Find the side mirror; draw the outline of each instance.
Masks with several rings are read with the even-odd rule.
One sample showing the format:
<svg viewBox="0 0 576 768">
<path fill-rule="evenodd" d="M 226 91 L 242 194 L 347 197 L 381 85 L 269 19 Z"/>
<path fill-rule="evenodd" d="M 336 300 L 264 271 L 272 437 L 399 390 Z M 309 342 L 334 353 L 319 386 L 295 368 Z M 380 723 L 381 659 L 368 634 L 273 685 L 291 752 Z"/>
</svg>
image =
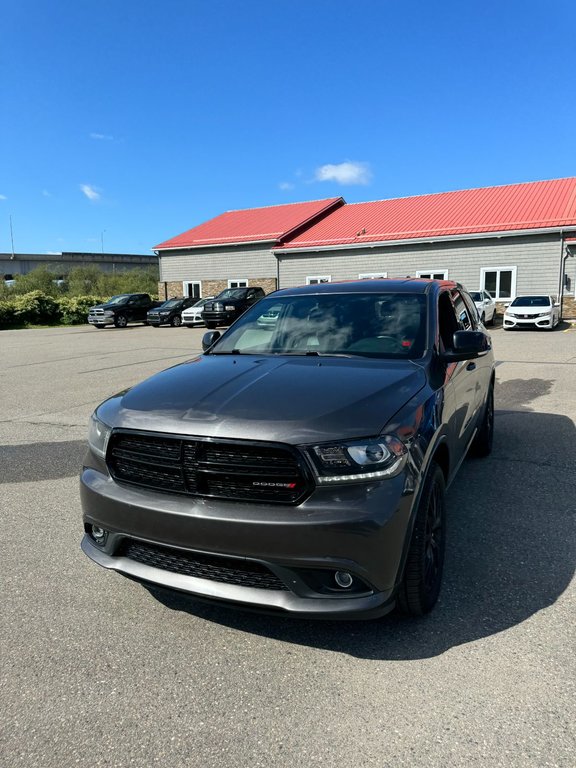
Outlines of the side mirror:
<svg viewBox="0 0 576 768">
<path fill-rule="evenodd" d="M 489 337 L 485 334 L 479 331 L 468 331 L 456 331 L 453 335 L 453 348 L 445 351 L 441 356 L 441 360 L 448 363 L 474 359 L 488 352 L 490 348 Z"/>
<path fill-rule="evenodd" d="M 206 351 L 220 338 L 221 334 L 219 331 L 210 331 L 205 333 L 202 339 L 202 345 L 203 351 Z"/>
<path fill-rule="evenodd" d="M 504 306 L 506 308 L 507 308 L 511 306 L 511 302 L 507 302 L 509 303 L 505 303 Z"/>
</svg>

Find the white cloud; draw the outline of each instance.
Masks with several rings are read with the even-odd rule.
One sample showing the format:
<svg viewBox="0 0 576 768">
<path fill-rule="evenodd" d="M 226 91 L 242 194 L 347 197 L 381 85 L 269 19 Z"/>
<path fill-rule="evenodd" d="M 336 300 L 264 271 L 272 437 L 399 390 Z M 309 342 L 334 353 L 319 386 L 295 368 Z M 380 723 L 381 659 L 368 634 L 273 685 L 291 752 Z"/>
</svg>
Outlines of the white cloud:
<svg viewBox="0 0 576 768">
<path fill-rule="evenodd" d="M 112 141 L 113 140 L 113 136 L 100 133 L 93 132 L 89 134 L 89 135 L 91 139 L 96 140 Z"/>
<path fill-rule="evenodd" d="M 319 182 L 332 181 L 344 185 L 365 185 L 369 184 L 372 178 L 372 174 L 369 165 L 363 162 L 358 162 L 346 161 L 339 164 L 325 164 L 316 169 L 315 173 L 314 180 Z"/>
<path fill-rule="evenodd" d="M 100 193 L 97 188 L 91 185 L 85 184 L 81 184 L 80 188 L 83 193 L 89 200 L 94 201 L 98 201 L 101 197 Z"/>
<path fill-rule="evenodd" d="M 0 200 L 7 200 L 7 197 L 4 195 L 0 194 Z"/>
<path fill-rule="evenodd" d="M 51 193 L 47 190 L 45 189 L 41 191 L 43 196 L 48 198 L 52 197 Z"/>
<path fill-rule="evenodd" d="M 286 191 L 291 190 L 295 188 L 295 184 L 288 182 L 282 182 L 278 185 L 280 190 Z"/>
</svg>

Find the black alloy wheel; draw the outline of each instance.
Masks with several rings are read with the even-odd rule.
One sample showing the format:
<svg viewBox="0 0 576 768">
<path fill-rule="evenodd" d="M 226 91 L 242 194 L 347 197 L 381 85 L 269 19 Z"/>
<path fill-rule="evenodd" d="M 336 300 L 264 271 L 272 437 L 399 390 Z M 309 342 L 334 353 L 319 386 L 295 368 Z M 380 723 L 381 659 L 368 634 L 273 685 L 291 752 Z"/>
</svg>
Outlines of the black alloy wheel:
<svg viewBox="0 0 576 768">
<path fill-rule="evenodd" d="M 126 316 L 122 314 L 120 314 L 115 317 L 114 322 L 115 327 L 120 328 L 124 328 L 126 327 L 128 322 Z"/>
<path fill-rule="evenodd" d="M 181 317 L 180 315 L 176 315 L 172 318 L 171 322 L 171 326 L 174 327 L 180 327 L 182 323 Z"/>
<path fill-rule="evenodd" d="M 431 611 L 438 599 L 442 580 L 445 546 L 445 481 L 443 472 L 436 463 L 432 462 L 427 475 L 419 502 L 403 577 L 397 596 L 398 609 L 403 613 L 412 616 L 421 616 Z"/>
</svg>

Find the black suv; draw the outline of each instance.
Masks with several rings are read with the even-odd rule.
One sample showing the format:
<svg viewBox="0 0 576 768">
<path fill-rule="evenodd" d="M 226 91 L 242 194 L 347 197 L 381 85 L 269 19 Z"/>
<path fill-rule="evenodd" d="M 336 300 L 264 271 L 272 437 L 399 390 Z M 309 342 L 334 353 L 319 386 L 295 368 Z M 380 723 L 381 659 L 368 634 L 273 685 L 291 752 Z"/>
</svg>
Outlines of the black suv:
<svg viewBox="0 0 576 768">
<path fill-rule="evenodd" d="M 206 303 L 202 313 L 202 317 L 207 328 L 213 329 L 220 325 L 229 325 L 239 317 L 249 307 L 265 296 L 264 291 L 260 286 L 254 287 L 230 288 L 224 290 L 211 302 Z"/>
<path fill-rule="evenodd" d="M 153 327 L 158 327 L 163 324 L 167 324 L 177 328 L 182 325 L 182 312 L 186 309 L 192 306 L 198 301 L 198 297 L 187 297 L 185 298 L 173 298 L 168 300 L 156 308 L 149 310 L 147 314 L 147 324 Z"/>
<path fill-rule="evenodd" d="M 81 548 L 95 562 L 135 579 L 222 602 L 305 617 L 375 617 L 397 607 L 414 616 L 431 610 L 440 590 L 445 546 L 444 495 L 470 446 L 477 455 L 488 455 L 492 447 L 494 403 L 494 363 L 490 336 L 480 322 L 472 299 L 460 285 L 446 281 L 407 279 L 324 284 L 277 291 L 250 308 L 226 333 L 206 332 L 204 354 L 169 369 L 102 403 L 92 416 L 81 488 L 85 533 Z"/>
</svg>

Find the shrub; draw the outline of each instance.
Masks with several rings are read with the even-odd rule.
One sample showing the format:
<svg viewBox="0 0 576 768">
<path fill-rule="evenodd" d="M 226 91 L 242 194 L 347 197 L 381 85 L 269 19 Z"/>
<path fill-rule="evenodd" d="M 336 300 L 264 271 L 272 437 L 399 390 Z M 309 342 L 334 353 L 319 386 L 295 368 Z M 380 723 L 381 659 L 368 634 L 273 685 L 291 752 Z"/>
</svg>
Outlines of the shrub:
<svg viewBox="0 0 576 768">
<path fill-rule="evenodd" d="M 46 324 L 57 322 L 60 318 L 60 308 L 57 300 L 50 296 L 45 294 L 40 291 L 33 291 L 23 295 L 15 296 L 11 303 L 13 304 L 16 321 L 17 324 Z"/>
<path fill-rule="evenodd" d="M 59 301 L 61 319 L 63 323 L 72 325 L 86 323 L 89 309 L 93 306 L 102 302 L 102 298 L 95 296 L 76 296 L 72 297 L 62 297 Z"/>
</svg>

